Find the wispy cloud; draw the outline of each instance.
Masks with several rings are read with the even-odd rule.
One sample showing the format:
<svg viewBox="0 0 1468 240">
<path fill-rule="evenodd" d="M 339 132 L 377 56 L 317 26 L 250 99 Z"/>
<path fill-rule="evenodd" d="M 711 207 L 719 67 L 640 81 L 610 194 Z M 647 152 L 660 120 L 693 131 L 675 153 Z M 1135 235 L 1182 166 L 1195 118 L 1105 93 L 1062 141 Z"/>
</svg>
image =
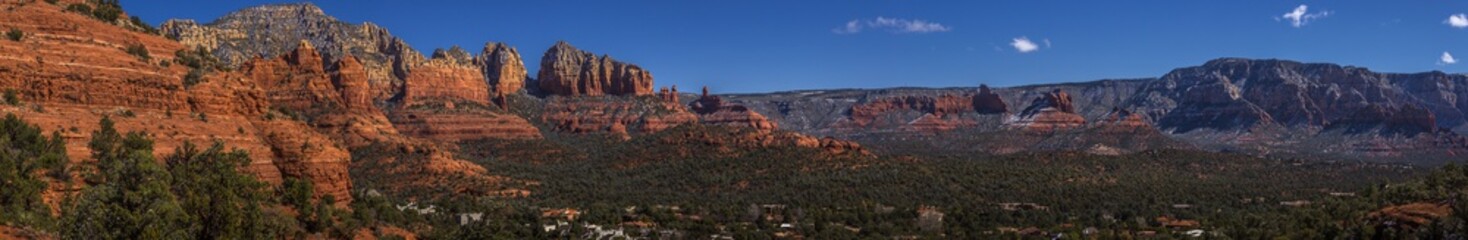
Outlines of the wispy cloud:
<svg viewBox="0 0 1468 240">
<path fill-rule="evenodd" d="M 1327 17 L 1333 13 L 1330 11 L 1321 11 L 1312 13 L 1308 11 L 1308 6 L 1303 4 L 1295 8 L 1291 11 L 1286 13 L 1279 17 L 1274 18 L 1278 21 L 1287 21 L 1294 27 L 1299 28 L 1305 26 L 1310 22 L 1317 19 Z"/>
<path fill-rule="evenodd" d="M 1455 28 L 1468 28 L 1468 14 L 1458 13 L 1460 14 L 1451 15 L 1448 19 L 1443 22 Z"/>
<path fill-rule="evenodd" d="M 893 33 L 925 33 L 944 32 L 951 31 L 951 27 L 946 26 L 942 24 L 919 19 L 907 19 L 878 17 L 871 20 L 851 20 L 841 26 L 830 30 L 834 33 L 839 34 L 852 34 L 859 33 L 867 29 L 878 30 L 884 30 Z"/>
<path fill-rule="evenodd" d="M 1037 51 L 1039 50 L 1039 46 L 1032 41 L 1025 37 L 1020 37 L 1018 38 L 1014 38 L 1010 45 L 1017 51 L 1021 53 L 1027 53 Z"/>
<path fill-rule="evenodd" d="M 1457 63 L 1457 60 L 1448 52 L 1443 52 L 1438 63 L 1440 65 L 1448 65 Z"/>
</svg>

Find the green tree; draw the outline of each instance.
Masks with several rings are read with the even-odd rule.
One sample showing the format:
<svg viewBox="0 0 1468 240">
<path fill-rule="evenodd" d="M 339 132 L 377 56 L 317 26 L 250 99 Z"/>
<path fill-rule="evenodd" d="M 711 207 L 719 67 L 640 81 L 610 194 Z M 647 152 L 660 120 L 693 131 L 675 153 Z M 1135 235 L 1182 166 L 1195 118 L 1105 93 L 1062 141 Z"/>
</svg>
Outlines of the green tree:
<svg viewBox="0 0 1468 240">
<path fill-rule="evenodd" d="M 193 239 L 274 239 L 281 230 L 269 222 L 276 218 L 268 215 L 262 208 L 271 204 L 270 192 L 265 189 L 266 184 L 256 180 L 253 176 L 237 171 L 251 162 L 247 152 L 240 150 L 226 151 L 224 145 L 218 141 L 201 152 L 193 143 L 185 142 L 175 153 L 165 158 L 172 178 L 173 192 L 177 195 L 182 208 L 192 217 L 189 228 Z"/>
<path fill-rule="evenodd" d="M 45 181 L 36 176 L 39 171 L 46 168 L 56 168 L 68 160 L 65 155 L 64 143 L 57 137 L 48 139 L 38 127 L 29 124 L 12 114 L 7 114 L 0 124 L 0 150 L 0 223 L 12 223 L 24 225 L 38 225 L 49 221 L 51 217 L 48 208 L 42 200 L 41 194 L 48 186 Z"/>
<path fill-rule="evenodd" d="M 89 145 L 96 163 L 96 171 L 87 175 L 87 180 L 96 185 L 86 188 L 64 211 L 63 224 L 59 231 L 63 239 L 183 239 L 191 237 L 187 229 L 191 220 L 170 190 L 172 177 L 165 168 L 159 165 L 153 156 L 153 142 L 142 133 L 132 132 L 123 135 L 118 132 L 110 118 L 103 117 L 100 129 L 92 133 L 93 138 Z"/>
</svg>

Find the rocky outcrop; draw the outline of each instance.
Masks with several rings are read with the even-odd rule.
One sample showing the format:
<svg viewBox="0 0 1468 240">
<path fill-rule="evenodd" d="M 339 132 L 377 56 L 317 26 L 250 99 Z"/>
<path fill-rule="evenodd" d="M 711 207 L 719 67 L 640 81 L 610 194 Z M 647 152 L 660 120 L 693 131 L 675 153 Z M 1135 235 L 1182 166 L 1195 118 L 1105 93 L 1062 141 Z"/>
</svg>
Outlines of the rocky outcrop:
<svg viewBox="0 0 1468 240">
<path fill-rule="evenodd" d="M 468 65 L 472 63 L 473 57 L 470 53 L 459 46 L 455 45 L 446 50 L 444 49 L 436 49 L 431 55 L 431 60 L 440 60 L 453 65 Z"/>
<path fill-rule="evenodd" d="M 226 15 L 207 24 L 200 24 L 192 20 L 169 20 L 160 26 L 163 35 L 177 40 L 187 46 L 200 46 L 210 50 L 227 65 L 236 66 L 260 55 L 271 58 L 293 51 L 297 42 L 308 41 L 320 51 L 325 62 L 336 62 L 347 56 L 355 56 L 364 67 L 374 100 L 383 101 L 397 94 L 401 87 L 402 80 L 413 66 L 424 61 L 423 55 L 410 47 L 403 40 L 392 35 L 386 29 L 370 23 L 358 24 L 346 23 L 325 14 L 320 8 L 308 3 L 266 5 L 247 8 Z"/>
<path fill-rule="evenodd" d="M 480 55 L 475 57 L 473 61 L 475 65 L 482 69 L 484 77 L 494 93 L 503 94 L 511 94 L 519 92 L 525 85 L 525 81 L 528 77 L 526 68 L 517 50 L 507 44 L 501 43 L 490 42 L 486 43 Z"/>
<path fill-rule="evenodd" d="M 653 93 L 653 79 L 650 72 L 635 65 L 618 61 L 606 55 L 598 56 L 592 53 L 577 49 L 568 43 L 561 41 L 547 50 L 543 57 L 537 79 L 540 90 L 551 94 L 569 96 L 633 95 L 645 95 Z"/>
<path fill-rule="evenodd" d="M 1007 127 L 1035 131 L 1052 131 L 1070 129 L 1086 125 L 1086 121 L 1083 117 L 1075 113 L 1075 109 L 1070 95 L 1061 90 L 1055 90 L 1033 100 L 1030 106 L 1025 109 L 1006 123 Z"/>
<path fill-rule="evenodd" d="M 991 91 L 991 89 L 986 85 L 981 84 L 978 92 L 973 98 L 973 102 L 972 104 L 975 111 L 981 114 L 994 114 L 1009 113 L 1008 106 L 999 95 Z"/>
<path fill-rule="evenodd" d="M 213 72 L 202 75 L 197 83 L 185 84 L 184 78 L 190 70 L 182 64 L 167 64 L 184 45 L 161 37 L 140 33 L 65 11 L 62 6 L 47 4 L 25 4 L 0 15 L 0 25 L 24 31 L 28 35 L 21 41 L 0 41 L 0 80 L 0 89 L 13 89 L 26 106 L 0 106 L 0 112 L 16 114 L 48 131 L 59 131 L 66 140 L 69 158 L 79 163 L 91 158 L 86 144 L 102 116 L 111 116 L 118 130 L 147 132 L 155 141 L 155 154 L 168 155 L 185 142 L 200 144 L 215 140 L 250 153 L 251 161 L 243 170 L 269 183 L 278 184 L 285 177 L 297 177 L 318 183 L 318 194 L 333 196 L 345 203 L 352 199 L 346 190 L 352 185 L 346 178 L 346 165 L 351 158 L 328 137 L 318 133 L 300 121 L 266 118 L 275 96 L 244 74 L 236 72 Z M 127 53 L 127 46 L 141 46 L 147 50 L 148 58 Z M 319 96 L 310 91 L 289 98 L 309 98 Z M 333 90 L 329 80 L 317 87 Z"/>
<path fill-rule="evenodd" d="M 778 128 L 777 124 L 769 120 L 759 113 L 751 110 L 741 105 L 723 102 L 720 97 L 708 94 L 708 89 L 705 87 L 700 97 L 689 105 L 694 112 L 699 114 L 699 118 L 703 124 L 748 127 L 761 130 L 773 130 Z M 677 98 L 669 100 L 676 102 Z"/>
<path fill-rule="evenodd" d="M 1151 128 L 1152 126 L 1139 114 L 1131 113 L 1133 112 L 1120 108 L 1116 108 L 1104 118 L 1096 123 L 1097 126 L 1112 129 L 1130 129 Z"/>
</svg>

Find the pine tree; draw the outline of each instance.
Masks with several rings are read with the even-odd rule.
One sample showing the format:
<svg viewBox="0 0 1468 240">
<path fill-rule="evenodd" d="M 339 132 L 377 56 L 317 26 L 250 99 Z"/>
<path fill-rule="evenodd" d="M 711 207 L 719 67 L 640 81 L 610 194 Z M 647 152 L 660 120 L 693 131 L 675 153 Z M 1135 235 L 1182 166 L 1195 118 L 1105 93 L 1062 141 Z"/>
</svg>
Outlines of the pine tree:
<svg viewBox="0 0 1468 240">
<path fill-rule="evenodd" d="M 64 145 L 59 136 L 49 139 L 43 135 L 38 127 L 30 125 L 13 114 L 8 114 L 0 123 L 0 223 L 8 223 L 24 225 L 35 225 L 47 223 L 51 217 L 49 209 L 42 200 L 41 194 L 49 185 L 38 177 L 39 170 L 48 168 L 53 169 L 64 166 L 66 159 Z"/>
<path fill-rule="evenodd" d="M 191 237 L 186 229 L 191 220 L 170 190 L 171 177 L 168 171 L 158 164 L 153 156 L 153 142 L 140 133 L 132 132 L 123 135 L 118 133 L 110 119 L 103 117 L 100 130 L 92 132 L 93 138 L 89 145 L 96 161 L 96 170 L 86 178 L 95 184 L 83 190 L 79 197 L 68 205 L 59 231 L 63 239 L 185 239 Z"/>
<path fill-rule="evenodd" d="M 185 142 L 175 153 L 165 158 L 172 178 L 174 192 L 177 196 L 183 208 L 192 218 L 191 225 L 187 229 L 195 239 L 274 239 L 282 231 L 272 224 L 279 217 L 262 210 L 263 206 L 272 205 L 269 193 L 265 189 L 266 184 L 258 181 L 252 176 L 237 170 L 250 162 L 248 153 L 241 150 L 225 151 L 222 143 L 217 142 L 207 149 L 200 151 L 193 143 Z"/>
</svg>

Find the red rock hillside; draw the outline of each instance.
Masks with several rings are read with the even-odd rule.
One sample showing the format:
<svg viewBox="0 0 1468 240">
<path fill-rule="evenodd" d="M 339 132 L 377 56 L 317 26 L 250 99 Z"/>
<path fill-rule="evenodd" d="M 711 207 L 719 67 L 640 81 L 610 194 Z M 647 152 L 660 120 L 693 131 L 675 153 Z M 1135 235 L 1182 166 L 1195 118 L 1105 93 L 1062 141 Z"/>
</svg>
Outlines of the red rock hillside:
<svg viewBox="0 0 1468 240">
<path fill-rule="evenodd" d="M 543 57 L 537 79 L 539 83 L 540 90 L 552 94 L 574 96 L 629 95 L 647 95 L 653 93 L 653 78 L 649 72 L 635 65 L 617 61 L 606 55 L 598 56 L 592 53 L 580 50 L 562 40 L 546 51 Z"/>
<path fill-rule="evenodd" d="M 0 28 L 21 30 L 25 36 L 20 41 L 0 40 L 0 88 L 16 90 L 23 105 L 0 107 L 0 111 L 16 114 L 48 131 L 61 131 L 67 142 L 68 155 L 75 161 L 89 161 L 87 143 L 100 118 L 111 115 L 120 131 L 145 131 L 156 140 L 156 154 L 168 154 L 185 141 L 204 143 L 216 139 L 251 153 L 252 162 L 246 170 L 268 182 L 279 183 L 283 176 L 304 178 L 316 183 L 318 194 L 334 196 L 344 202 L 350 201 L 347 167 L 350 156 L 330 140 L 301 122 L 279 118 L 272 120 L 265 117 L 269 104 L 269 94 L 254 82 L 235 72 L 217 72 L 203 76 L 200 83 L 186 86 L 183 81 L 190 68 L 172 62 L 177 51 L 185 48 L 178 43 L 161 37 L 128 30 L 81 15 L 63 11 L 61 6 L 32 2 L 21 4 L 6 2 L 0 18 Z"/>
</svg>

